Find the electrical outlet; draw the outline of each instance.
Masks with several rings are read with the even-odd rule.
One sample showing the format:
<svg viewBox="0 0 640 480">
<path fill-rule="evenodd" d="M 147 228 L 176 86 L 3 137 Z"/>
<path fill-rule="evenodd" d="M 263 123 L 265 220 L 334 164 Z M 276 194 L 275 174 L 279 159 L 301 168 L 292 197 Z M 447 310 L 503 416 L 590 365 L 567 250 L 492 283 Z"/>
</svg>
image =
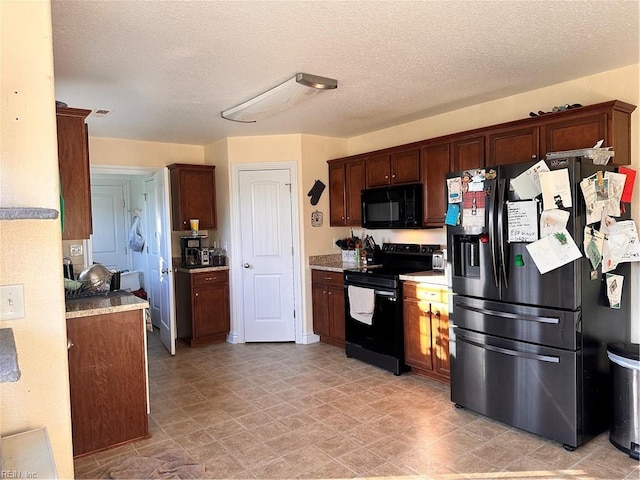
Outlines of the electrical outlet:
<svg viewBox="0 0 640 480">
<path fill-rule="evenodd" d="M 73 256 L 82 256 L 83 254 L 83 246 L 81 245 L 70 245 L 70 255 Z"/>
<path fill-rule="evenodd" d="M 21 318 L 24 318 L 24 293 L 22 284 L 18 284 L 16 285 L 6 285 L 0 286 L 0 320 L 4 321 L 7 320 L 13 320 Z"/>
</svg>

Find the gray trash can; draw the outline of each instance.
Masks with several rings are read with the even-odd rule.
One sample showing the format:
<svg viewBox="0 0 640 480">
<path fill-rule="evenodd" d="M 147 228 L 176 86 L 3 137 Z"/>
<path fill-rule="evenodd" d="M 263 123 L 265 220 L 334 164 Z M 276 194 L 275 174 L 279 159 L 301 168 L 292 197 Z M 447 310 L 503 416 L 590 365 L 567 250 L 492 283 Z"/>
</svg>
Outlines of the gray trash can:
<svg viewBox="0 0 640 480">
<path fill-rule="evenodd" d="M 611 387 L 612 397 L 610 434 L 609 439 L 612 444 L 636 460 L 640 458 L 640 344 L 626 343 L 613 343 L 608 345 L 607 352 L 610 363 Z"/>
</svg>

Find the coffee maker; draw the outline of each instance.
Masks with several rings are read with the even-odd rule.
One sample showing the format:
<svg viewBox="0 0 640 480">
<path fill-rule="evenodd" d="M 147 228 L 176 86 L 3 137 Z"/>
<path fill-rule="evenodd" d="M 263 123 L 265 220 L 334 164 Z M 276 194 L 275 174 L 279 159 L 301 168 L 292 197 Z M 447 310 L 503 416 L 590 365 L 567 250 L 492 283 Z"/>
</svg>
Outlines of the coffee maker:
<svg viewBox="0 0 640 480">
<path fill-rule="evenodd" d="M 180 238 L 181 258 L 181 266 L 184 268 L 196 268 L 210 265 L 210 260 L 208 246 L 208 237 L 205 235 L 193 235 L 189 236 L 184 236 Z"/>
</svg>

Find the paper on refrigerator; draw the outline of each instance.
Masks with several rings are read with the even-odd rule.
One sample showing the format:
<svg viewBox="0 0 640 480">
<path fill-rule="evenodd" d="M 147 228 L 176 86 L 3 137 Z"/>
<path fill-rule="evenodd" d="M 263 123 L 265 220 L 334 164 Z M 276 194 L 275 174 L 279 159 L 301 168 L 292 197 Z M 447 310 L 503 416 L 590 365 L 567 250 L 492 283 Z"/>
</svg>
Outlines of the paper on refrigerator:
<svg viewBox="0 0 640 480">
<path fill-rule="evenodd" d="M 553 233 L 566 229 L 570 214 L 569 211 L 555 209 L 551 210 L 546 210 L 541 213 L 540 222 L 540 238 L 545 237 Z"/>
<path fill-rule="evenodd" d="M 544 160 L 541 160 L 521 174 L 510 180 L 511 186 L 520 199 L 524 200 L 533 199 L 542 193 L 539 176 L 541 172 L 548 172 L 549 169 Z"/>
<path fill-rule="evenodd" d="M 581 253 L 575 242 L 567 230 L 564 229 L 525 246 L 541 274 L 544 274 L 582 257 Z"/>
<path fill-rule="evenodd" d="M 542 191 L 543 205 L 543 209 L 547 210 L 559 208 L 568 208 L 572 206 L 571 187 L 569 180 L 568 168 L 545 172 L 540 172 L 540 182 Z"/>
<path fill-rule="evenodd" d="M 611 274 L 607 273 L 606 275 L 606 279 L 607 295 L 611 308 L 619 309 L 621 305 L 622 290 L 624 278 L 622 275 Z"/>
<path fill-rule="evenodd" d="M 584 236 L 583 247 L 585 252 L 585 256 L 589 259 L 593 270 L 597 269 L 601 262 L 602 261 L 605 237 L 604 234 L 590 227 L 586 226 L 584 232 Z"/>
<path fill-rule="evenodd" d="M 538 207 L 538 201 L 534 200 L 526 200 L 528 201 L 506 202 L 507 212 L 507 220 L 508 242 L 535 242 L 538 238 L 538 219 L 537 215 Z"/>
<path fill-rule="evenodd" d="M 616 217 L 620 217 L 620 204 L 626 180 L 626 175 L 624 174 L 607 171 L 604 174 L 604 180 L 606 180 L 608 184 L 607 198 L 604 202 L 604 210 L 605 214 Z"/>
<path fill-rule="evenodd" d="M 592 176 L 583 179 L 580 184 L 584 199 L 586 208 L 586 224 L 589 225 L 601 221 L 603 210 L 604 212 L 604 202 L 598 201 L 597 198 L 595 184 L 592 180 Z"/>
</svg>

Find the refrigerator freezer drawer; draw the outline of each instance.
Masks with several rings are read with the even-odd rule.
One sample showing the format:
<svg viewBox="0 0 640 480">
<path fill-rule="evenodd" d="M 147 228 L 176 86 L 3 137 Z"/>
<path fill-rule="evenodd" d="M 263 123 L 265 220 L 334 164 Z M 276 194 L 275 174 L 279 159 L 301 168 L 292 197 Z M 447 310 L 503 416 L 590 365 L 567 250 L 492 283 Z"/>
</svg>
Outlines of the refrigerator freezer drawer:
<svg viewBox="0 0 640 480">
<path fill-rule="evenodd" d="M 571 350 L 576 350 L 580 348 L 580 311 L 566 311 L 535 307 L 531 307 L 479 299 L 455 295 L 454 300 L 453 311 L 450 317 L 456 326 L 466 329 L 515 340 Z"/>
<path fill-rule="evenodd" d="M 578 374 L 581 368 L 581 351 L 573 352 L 529 345 L 454 328 L 450 352 L 451 364 L 451 400 L 459 405 L 505 423 L 575 448 L 583 443 L 580 418 L 581 413 L 578 400 L 581 387 Z"/>
</svg>

